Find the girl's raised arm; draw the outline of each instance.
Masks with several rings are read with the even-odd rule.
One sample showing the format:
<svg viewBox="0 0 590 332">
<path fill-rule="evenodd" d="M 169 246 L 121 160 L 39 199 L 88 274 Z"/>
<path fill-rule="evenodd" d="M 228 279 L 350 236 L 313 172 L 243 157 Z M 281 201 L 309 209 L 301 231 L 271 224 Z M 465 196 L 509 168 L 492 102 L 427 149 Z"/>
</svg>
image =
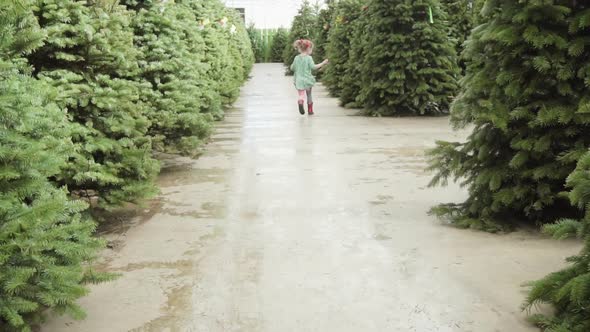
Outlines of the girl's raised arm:
<svg viewBox="0 0 590 332">
<path fill-rule="evenodd" d="M 321 68 L 329 63 L 328 59 L 325 59 L 322 63 L 315 65 L 314 64 L 314 69 L 316 69 L 316 70 Z"/>
</svg>

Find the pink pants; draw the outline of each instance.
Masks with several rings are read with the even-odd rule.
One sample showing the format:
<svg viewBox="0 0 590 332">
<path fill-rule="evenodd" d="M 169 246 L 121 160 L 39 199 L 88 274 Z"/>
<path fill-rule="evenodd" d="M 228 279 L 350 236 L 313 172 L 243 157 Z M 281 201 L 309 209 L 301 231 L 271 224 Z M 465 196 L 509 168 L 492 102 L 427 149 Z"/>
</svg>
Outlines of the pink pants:
<svg viewBox="0 0 590 332">
<path fill-rule="evenodd" d="M 309 89 L 303 90 L 297 90 L 298 92 L 298 102 L 299 104 L 303 104 L 305 99 L 306 94 L 307 96 L 307 102 L 308 104 L 312 104 L 313 103 L 312 90 L 310 87 Z"/>
</svg>

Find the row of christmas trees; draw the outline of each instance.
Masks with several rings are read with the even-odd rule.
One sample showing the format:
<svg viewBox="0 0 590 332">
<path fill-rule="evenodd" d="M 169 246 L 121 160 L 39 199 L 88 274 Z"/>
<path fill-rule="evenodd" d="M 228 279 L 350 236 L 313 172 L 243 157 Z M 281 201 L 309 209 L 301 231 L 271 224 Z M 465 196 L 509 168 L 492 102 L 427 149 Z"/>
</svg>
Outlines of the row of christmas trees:
<svg viewBox="0 0 590 332">
<path fill-rule="evenodd" d="M 573 257 L 571 266 L 534 283 L 526 305 L 531 306 L 541 302 L 552 303 L 557 310 L 554 317 L 534 317 L 538 324 L 548 331 L 590 331 L 590 136 L 587 131 L 590 127 L 590 6 L 587 1 L 559 0 L 536 1 L 490 0 L 341 0 L 329 2 L 325 13 L 329 20 L 322 33 L 308 29 L 313 23 L 312 7 L 302 7 L 291 31 L 291 39 L 313 38 L 322 44 L 319 48 L 332 63 L 322 75 L 323 84 L 345 105 L 362 108 L 370 115 L 428 115 L 450 112 L 454 128 L 472 128 L 472 132 L 465 142 L 441 142 L 429 153 L 432 171 L 436 173 L 431 185 L 445 185 L 449 179 L 459 181 L 469 190 L 469 198 L 461 204 L 444 204 L 433 209 L 433 213 L 459 226 L 494 231 L 512 228 L 519 223 L 550 224 L 543 229 L 557 238 L 577 236 L 585 239 L 586 245 L 580 255 Z M 287 47 L 284 58 L 286 64 L 292 61 L 293 51 Z"/>
<path fill-rule="evenodd" d="M 319 10 L 305 1 L 294 20 L 290 35 L 291 40 L 303 38 L 311 39 L 315 41 L 314 57 L 317 62 L 327 56 L 332 64 L 321 75 L 324 85 L 346 106 L 363 108 L 372 115 L 434 114 L 448 112 L 449 105 L 457 89 L 460 70 L 457 54 L 472 26 L 476 10 L 471 0 L 418 1 L 410 2 L 396 1 L 328 0 L 326 8 Z M 296 54 L 291 45 L 287 45 L 283 55 L 284 63 L 289 66 Z"/>
<path fill-rule="evenodd" d="M 278 62 L 282 62 L 283 53 L 288 41 L 289 34 L 287 30 L 283 28 L 276 29 L 257 29 L 255 25 L 253 24 L 247 28 L 249 34 L 256 62 L 259 63 Z"/>
<path fill-rule="evenodd" d="M 102 208 L 110 208 L 144 199 L 156 191 L 153 181 L 160 167 L 152 155 L 153 150 L 191 154 L 209 134 L 212 121 L 222 116 L 222 108 L 236 99 L 239 88 L 247 77 L 253 62 L 249 38 L 238 14 L 225 8 L 219 0 L 120 0 L 81 1 L 67 0 L 0 0 L 0 331 L 28 331 L 46 309 L 82 318 L 83 312 L 74 302 L 89 291 L 84 284 L 106 280 L 111 276 L 95 273 L 87 267 L 104 243 L 93 236 L 95 225 L 84 212 L 90 203 Z"/>
<path fill-rule="evenodd" d="M 556 0 L 538 1 L 487 0 L 478 19 L 481 23 L 471 32 L 462 54 L 466 69 L 451 109 L 451 120 L 455 128 L 473 128 L 466 142 L 438 142 L 436 148 L 430 152 L 431 168 L 435 173 L 432 185 L 444 184 L 450 179 L 459 181 L 468 188 L 469 196 L 465 203 L 447 204 L 434 208 L 433 212 L 457 225 L 494 231 L 524 222 L 537 225 L 549 224 L 542 229 L 557 238 L 576 236 L 584 239 L 585 246 L 580 254 L 569 259 L 571 266 L 533 283 L 525 306 L 530 308 L 540 303 L 551 303 L 555 309 L 555 316 L 534 315 L 533 320 L 545 331 L 590 331 L 590 165 L 590 136 L 587 131 L 590 126 L 590 4 L 585 1 Z"/>
</svg>

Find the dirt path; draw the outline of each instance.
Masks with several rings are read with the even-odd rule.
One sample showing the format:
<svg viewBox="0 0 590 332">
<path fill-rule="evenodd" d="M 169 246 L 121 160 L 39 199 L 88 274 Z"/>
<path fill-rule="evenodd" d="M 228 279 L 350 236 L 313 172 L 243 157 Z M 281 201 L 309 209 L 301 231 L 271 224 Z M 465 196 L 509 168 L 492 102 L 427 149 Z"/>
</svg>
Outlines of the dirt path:
<svg viewBox="0 0 590 332">
<path fill-rule="evenodd" d="M 537 331 L 526 323 L 519 307 L 523 298 L 521 282 L 540 277 L 560 266 L 564 258 L 578 251 L 577 243 L 562 243 L 519 232 L 506 237 L 445 227 L 425 212 L 437 202 L 461 200 L 465 194 L 457 187 L 433 190 L 425 188 L 430 176 L 424 173 L 423 151 L 437 139 L 456 139 L 445 118 L 384 119 L 355 117 L 341 108 L 319 87 L 315 90 L 317 115 L 311 118 L 298 115 L 291 83 L 280 65 L 257 65 L 236 107 L 219 126 L 204 156 L 197 160 L 177 159 L 161 176 L 162 195 L 150 210 L 122 237 L 123 247 L 107 252 L 110 269 L 124 274 L 117 281 L 94 287 L 92 294 L 81 301 L 89 316 L 80 323 L 61 318 L 46 323 L 43 332 L 194 331 L 292 332 L 475 331 Z"/>
</svg>

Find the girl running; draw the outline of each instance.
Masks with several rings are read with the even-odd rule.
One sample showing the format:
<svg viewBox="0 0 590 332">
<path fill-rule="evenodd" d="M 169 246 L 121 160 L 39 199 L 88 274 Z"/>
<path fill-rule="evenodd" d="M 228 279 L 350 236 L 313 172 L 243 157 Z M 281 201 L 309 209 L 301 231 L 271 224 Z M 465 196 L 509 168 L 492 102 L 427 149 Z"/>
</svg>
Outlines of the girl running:
<svg viewBox="0 0 590 332">
<path fill-rule="evenodd" d="M 312 89 L 316 82 L 314 77 L 311 71 L 319 69 L 329 63 L 327 59 L 321 63 L 316 65 L 311 55 L 313 51 L 313 44 L 310 40 L 302 39 L 294 42 L 294 47 L 298 50 L 300 54 L 296 56 L 290 68 L 294 73 L 294 80 L 295 86 L 298 92 L 298 105 L 300 114 L 305 114 L 304 105 L 305 96 L 307 95 L 308 113 L 309 115 L 313 115 L 313 104 Z"/>
</svg>

